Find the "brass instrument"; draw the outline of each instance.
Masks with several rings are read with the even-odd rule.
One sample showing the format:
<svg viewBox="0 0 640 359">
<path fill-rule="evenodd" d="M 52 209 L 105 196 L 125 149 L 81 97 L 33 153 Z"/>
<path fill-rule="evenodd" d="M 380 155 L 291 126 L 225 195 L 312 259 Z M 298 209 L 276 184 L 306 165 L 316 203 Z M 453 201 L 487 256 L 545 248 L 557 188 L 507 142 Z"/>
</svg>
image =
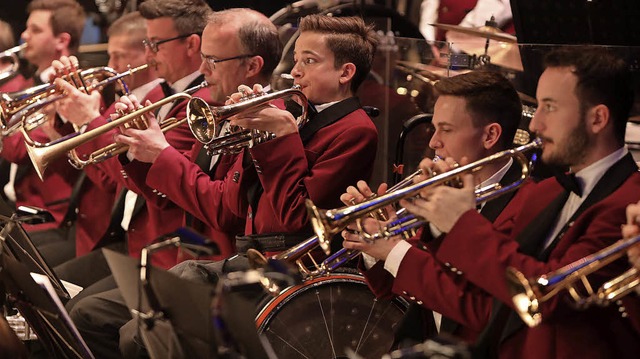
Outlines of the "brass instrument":
<svg viewBox="0 0 640 359">
<path fill-rule="evenodd" d="M 19 59 L 18 54 L 28 45 L 25 43 L 6 50 L 0 53 L 0 59 L 4 60 L 5 59 L 9 59 L 11 63 L 11 67 L 1 72 L 0 73 L 0 83 L 1 83 L 11 78 L 16 75 L 19 69 Z"/>
<path fill-rule="evenodd" d="M 605 283 L 598 289 L 594 290 L 587 276 L 620 258 L 625 255 L 626 250 L 640 242 L 640 236 L 632 238 L 621 240 L 593 254 L 578 260 L 554 271 L 535 278 L 526 278 L 524 274 L 511 267 L 507 269 L 507 280 L 516 311 L 528 326 L 534 327 L 540 324 L 542 320 L 542 314 L 540 310 L 540 304 L 552 298 L 566 289 L 574 301 L 576 307 L 585 308 L 593 304 L 605 306 L 629 293 L 640 284 L 640 274 L 634 267 L 615 278 Z M 579 282 L 587 295 L 581 295 L 578 290 Z"/>
<path fill-rule="evenodd" d="M 87 160 L 81 160 L 73 150 L 83 144 L 120 126 L 129 127 L 133 124 L 140 129 L 146 128 L 146 114 L 174 101 L 184 99 L 188 100 L 192 99 L 192 94 L 209 85 L 205 81 L 200 84 L 184 91 L 165 98 L 149 106 L 145 107 L 109 122 L 99 127 L 82 133 L 76 132 L 54 141 L 46 143 L 39 143 L 25 136 L 26 148 L 35 169 L 41 180 L 49 163 L 54 159 L 68 152 L 73 165 L 80 168 L 86 165 L 103 161 L 113 156 L 126 151 L 129 146 L 119 143 L 115 143 L 93 152 Z M 184 123 L 187 119 L 168 118 L 159 125 L 164 133 Z"/>
<path fill-rule="evenodd" d="M 304 279 L 310 279 L 327 275 L 347 262 L 359 255 L 361 251 L 342 248 L 318 264 L 311 254 L 320 244 L 319 237 L 316 235 L 278 254 L 271 257 L 270 259 L 289 263 L 294 262 Z M 247 257 L 252 268 L 263 268 L 267 265 L 268 259 L 261 253 L 257 250 L 252 248 L 247 250 Z M 422 173 L 421 169 L 408 176 L 398 183 L 387 190 L 387 194 L 405 187 L 411 184 L 414 177 Z M 388 215 L 382 209 L 372 213 L 373 217 L 384 221 Z M 264 287 L 267 287 L 269 292 L 279 293 L 280 291 L 275 284 L 270 283 Z M 305 255 L 313 265 L 313 269 L 309 269 L 303 262 Z"/>
<path fill-rule="evenodd" d="M 329 254 L 331 236 L 341 231 L 349 224 L 360 220 L 364 217 L 377 210 L 396 203 L 402 199 L 409 198 L 417 195 L 424 189 L 448 183 L 465 174 L 470 174 L 479 170 L 485 165 L 508 158 L 512 158 L 520 163 L 522 170 L 521 177 L 513 183 L 503 186 L 498 183 L 476 190 L 476 202 L 481 203 L 490 200 L 517 188 L 529 177 L 532 165 L 526 157 L 525 153 L 542 147 L 542 142 L 538 137 L 530 143 L 519 147 L 499 152 L 464 166 L 458 167 L 450 171 L 433 177 L 412 185 L 359 204 L 331 210 L 318 209 L 311 201 L 307 199 L 307 207 L 315 233 L 318 235 L 320 244 L 325 253 Z M 424 221 L 413 215 L 402 217 L 401 224 L 407 224 L 404 222 L 412 221 L 411 228 L 425 223 Z M 401 225 L 395 232 L 402 232 L 403 228 Z M 419 221 L 414 224 L 414 220 Z"/>
<path fill-rule="evenodd" d="M 66 96 L 54 84 L 50 83 L 36 86 L 22 91 L 0 94 L 0 120 L 2 124 L 2 136 L 10 136 L 23 126 L 29 132 L 46 122 L 46 117 L 39 112 L 42 108 Z M 127 93 L 127 85 L 122 79 L 137 72 L 148 68 L 147 63 L 120 73 L 108 67 L 98 67 L 80 71 L 76 71 L 63 78 L 79 89 L 86 93 L 96 90 L 100 90 L 111 83 L 118 82 Z"/>
<path fill-rule="evenodd" d="M 253 95 L 242 98 L 241 102 L 229 105 L 214 107 L 210 107 L 203 99 L 195 98 L 190 101 L 187 108 L 187 116 L 190 129 L 197 140 L 204 144 L 210 154 L 230 154 L 239 153 L 243 148 L 252 146 L 273 139 L 274 134 L 253 129 L 245 129 L 238 126 L 234 126 L 223 133 L 221 122 L 237 114 L 260 106 L 270 101 L 290 96 L 297 96 L 302 103 L 303 112 L 300 117 L 301 121 L 306 121 L 308 105 L 306 97 L 297 85 L 291 88 L 271 93 L 259 95 Z M 301 122 L 297 125 L 302 126 Z"/>
</svg>

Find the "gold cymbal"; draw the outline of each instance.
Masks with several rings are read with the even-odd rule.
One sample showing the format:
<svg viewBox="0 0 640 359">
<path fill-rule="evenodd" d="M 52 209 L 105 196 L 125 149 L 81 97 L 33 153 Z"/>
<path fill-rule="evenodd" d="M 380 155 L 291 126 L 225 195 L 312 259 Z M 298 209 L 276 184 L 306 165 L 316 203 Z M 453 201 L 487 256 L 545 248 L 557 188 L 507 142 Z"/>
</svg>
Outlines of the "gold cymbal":
<svg viewBox="0 0 640 359">
<path fill-rule="evenodd" d="M 523 71 L 523 66 L 521 60 L 518 44 L 514 43 L 497 40 L 493 41 L 490 39 L 486 53 L 490 58 L 490 63 L 500 66 L 519 71 Z M 469 34 L 451 31 L 447 33 L 446 37 L 448 42 L 452 43 L 453 48 L 471 54 L 479 56 L 485 54 L 485 47 L 488 39 Z M 492 27 L 485 26 L 487 29 Z"/>
<path fill-rule="evenodd" d="M 506 42 L 507 43 L 517 43 L 517 39 L 516 37 L 506 33 L 497 28 L 490 26 L 484 26 L 476 28 L 466 27 L 455 25 L 435 23 L 430 25 L 440 29 L 454 32 L 466 34 L 472 36 L 479 37 L 485 39 L 489 39 Z"/>
<path fill-rule="evenodd" d="M 437 80 L 446 77 L 450 77 L 468 72 L 471 70 L 453 70 L 442 67 L 420 63 L 419 62 L 401 61 L 395 61 L 399 66 L 413 70 L 428 78 L 432 80 Z"/>
</svg>

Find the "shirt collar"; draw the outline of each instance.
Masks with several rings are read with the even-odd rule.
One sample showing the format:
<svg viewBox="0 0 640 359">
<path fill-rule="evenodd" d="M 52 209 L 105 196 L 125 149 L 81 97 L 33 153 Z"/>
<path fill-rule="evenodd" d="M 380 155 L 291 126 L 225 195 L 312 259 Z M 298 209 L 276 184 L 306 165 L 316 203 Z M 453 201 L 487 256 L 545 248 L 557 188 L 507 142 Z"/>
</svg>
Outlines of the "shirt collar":
<svg viewBox="0 0 640 359">
<path fill-rule="evenodd" d="M 139 101 L 142 101 L 148 94 L 152 89 L 156 87 L 159 83 L 163 81 L 161 78 L 158 78 L 138 87 L 131 90 L 130 94 L 135 96 Z"/>
<path fill-rule="evenodd" d="M 182 92 L 184 92 L 191 83 L 202 74 L 198 71 L 195 71 L 195 72 L 180 79 L 171 84 L 170 84 L 172 89 L 177 93 Z"/>
<path fill-rule="evenodd" d="M 626 146 L 624 146 L 576 173 L 576 179 L 581 187 L 582 189 L 582 198 L 589 194 L 596 184 L 611 166 L 628 154 L 628 150 Z"/>
</svg>

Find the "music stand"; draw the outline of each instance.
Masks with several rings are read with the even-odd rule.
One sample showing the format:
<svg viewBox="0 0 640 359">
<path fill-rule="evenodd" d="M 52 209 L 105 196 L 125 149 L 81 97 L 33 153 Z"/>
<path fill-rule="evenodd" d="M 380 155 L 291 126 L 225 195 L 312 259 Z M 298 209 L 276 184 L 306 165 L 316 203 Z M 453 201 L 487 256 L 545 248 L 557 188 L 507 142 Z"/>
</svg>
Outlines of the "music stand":
<svg viewBox="0 0 640 359">
<path fill-rule="evenodd" d="M 215 287 L 204 283 L 198 283 L 182 279 L 171 273 L 146 264 L 143 272 L 138 261 L 125 255 L 106 249 L 102 249 L 127 306 L 131 311 L 134 317 L 140 320 L 140 333 L 151 358 L 220 358 L 219 350 L 227 339 L 231 339 L 238 348 L 250 358 L 268 358 L 259 340 L 253 317 L 255 306 L 248 310 L 245 306 L 241 311 L 229 315 L 227 307 L 222 309 L 222 317 L 213 312 L 212 302 L 218 300 Z M 141 271 L 145 279 L 141 280 Z M 249 322 L 250 331 L 246 329 Z M 234 305 L 240 305 L 234 300 Z"/>
<path fill-rule="evenodd" d="M 5 224 L 0 233 L 0 250 L 12 256 L 21 263 L 31 272 L 42 274 L 48 277 L 55 291 L 61 300 L 65 302 L 70 299 L 70 295 L 60 280 L 30 240 L 28 235 L 21 225 L 21 223 L 35 224 L 48 222 L 53 220 L 52 214 L 41 208 L 21 206 L 15 213 L 12 209 L 6 202 L 0 199 L 0 224 Z"/>
<path fill-rule="evenodd" d="M 70 358 L 93 359 L 94 357 L 72 322 L 57 294 L 56 290 L 46 275 L 35 273 L 30 273 L 30 269 L 6 251 L 2 249 L 0 278 L 8 295 L 8 299 L 13 306 L 18 309 L 36 333 L 45 350 L 55 358 Z"/>
</svg>

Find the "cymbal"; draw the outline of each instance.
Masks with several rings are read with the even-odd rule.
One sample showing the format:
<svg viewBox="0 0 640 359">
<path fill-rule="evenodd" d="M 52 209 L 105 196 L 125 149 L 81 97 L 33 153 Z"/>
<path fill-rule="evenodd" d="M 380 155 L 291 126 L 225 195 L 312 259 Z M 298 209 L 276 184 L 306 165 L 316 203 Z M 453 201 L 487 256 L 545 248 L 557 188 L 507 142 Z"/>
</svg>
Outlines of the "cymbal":
<svg viewBox="0 0 640 359">
<path fill-rule="evenodd" d="M 425 64 L 417 62 L 403 61 L 400 60 L 396 62 L 399 66 L 413 70 L 430 79 L 435 81 L 442 78 L 449 77 L 465 73 L 471 70 L 454 70 L 436 66 L 432 65 Z"/>
<path fill-rule="evenodd" d="M 523 71 L 523 67 L 521 59 L 518 44 L 514 43 L 497 40 L 495 41 L 490 41 L 486 53 L 490 58 L 490 63 L 507 68 L 519 71 Z M 446 37 L 448 42 L 452 43 L 453 48 L 460 50 L 466 53 L 480 56 L 485 54 L 485 46 L 488 39 L 469 34 L 451 31 L 447 33 Z"/>
<path fill-rule="evenodd" d="M 517 91 L 519 97 L 522 102 L 532 104 L 537 104 L 537 102 L 536 98 L 519 91 Z"/>
<path fill-rule="evenodd" d="M 430 25 L 440 29 L 454 32 L 466 34 L 472 36 L 506 42 L 507 43 L 517 43 L 517 38 L 498 29 L 494 27 L 490 26 L 484 26 L 476 28 L 466 27 L 455 25 L 436 23 Z"/>
</svg>

